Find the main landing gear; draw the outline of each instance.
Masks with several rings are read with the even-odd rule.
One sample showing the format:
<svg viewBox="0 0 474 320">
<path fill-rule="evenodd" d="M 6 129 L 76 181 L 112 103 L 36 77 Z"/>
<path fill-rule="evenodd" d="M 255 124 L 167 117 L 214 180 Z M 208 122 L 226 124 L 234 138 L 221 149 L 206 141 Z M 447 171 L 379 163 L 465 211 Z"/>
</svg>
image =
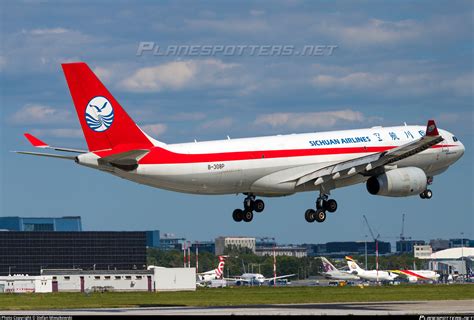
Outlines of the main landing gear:
<svg viewBox="0 0 474 320">
<path fill-rule="evenodd" d="M 425 199 L 431 199 L 433 194 L 431 190 L 429 189 L 427 189 L 420 193 L 420 198 Z M 433 182 L 433 177 L 428 177 L 427 180 L 427 185 L 431 185 Z"/>
<path fill-rule="evenodd" d="M 248 222 L 252 221 L 253 217 L 253 211 L 257 212 L 261 212 L 265 209 L 265 205 L 263 201 L 259 199 L 255 199 L 255 195 L 247 195 L 247 196 L 244 200 L 243 205 L 244 203 L 244 209 L 235 209 L 233 212 L 232 216 L 234 220 L 234 221 L 239 222 L 243 221 Z"/>
<path fill-rule="evenodd" d="M 325 221 L 326 217 L 326 211 L 331 212 L 335 212 L 337 209 L 337 202 L 333 199 L 328 199 L 328 194 L 321 194 L 316 201 L 316 210 L 312 209 L 308 209 L 305 213 L 305 218 L 307 222 L 311 223 L 315 221 L 320 222 Z"/>
</svg>

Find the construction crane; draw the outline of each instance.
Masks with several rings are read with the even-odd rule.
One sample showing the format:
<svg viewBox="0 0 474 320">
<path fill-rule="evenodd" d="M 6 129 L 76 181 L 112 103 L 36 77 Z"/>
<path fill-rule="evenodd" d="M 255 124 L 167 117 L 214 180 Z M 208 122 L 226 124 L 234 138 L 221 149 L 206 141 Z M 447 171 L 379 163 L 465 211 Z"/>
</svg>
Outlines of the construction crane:
<svg viewBox="0 0 474 320">
<path fill-rule="evenodd" d="M 369 224 L 366 216 L 364 214 L 363 217 L 367 226 L 372 237 L 374 241 L 376 241 L 380 238 L 380 234 L 378 233 L 376 238 Z"/>
<path fill-rule="evenodd" d="M 379 267 L 378 256 L 378 239 L 380 238 L 380 234 L 378 233 L 377 232 L 377 236 L 375 236 L 370 226 L 366 216 L 364 214 L 363 217 L 371 235 L 375 243 L 376 257 L 376 271 L 377 277 L 376 282 L 378 283 L 378 273 Z M 366 267 L 367 269 L 367 266 Z"/>
<path fill-rule="evenodd" d="M 405 217 L 405 213 L 403 213 L 402 218 L 402 227 L 400 235 L 400 240 L 403 241 L 408 240 L 406 239 L 411 239 L 411 237 L 405 237 L 404 234 L 404 227 Z"/>
</svg>

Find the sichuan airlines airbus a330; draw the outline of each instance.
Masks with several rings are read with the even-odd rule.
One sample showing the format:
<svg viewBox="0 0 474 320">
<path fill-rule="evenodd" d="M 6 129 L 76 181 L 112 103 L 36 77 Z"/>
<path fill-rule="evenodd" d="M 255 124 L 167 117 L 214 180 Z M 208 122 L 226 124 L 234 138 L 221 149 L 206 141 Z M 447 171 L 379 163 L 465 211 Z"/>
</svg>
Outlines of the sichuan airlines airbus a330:
<svg viewBox="0 0 474 320">
<path fill-rule="evenodd" d="M 264 211 L 264 201 L 255 197 L 270 197 L 285 196 L 304 191 L 319 191 L 315 208 L 307 209 L 304 215 L 307 222 L 323 222 L 326 218 L 326 212 L 334 212 L 337 208 L 337 202 L 329 197 L 331 190 L 365 182 L 368 192 L 373 195 L 400 197 L 419 195 L 424 199 L 432 198 L 432 192 L 427 186 L 433 182 L 433 177 L 445 171 L 464 154 L 464 145 L 451 133 L 437 128 L 434 120 L 429 120 L 427 126 L 374 127 L 365 129 L 248 138 L 174 144 L 166 144 L 152 138 L 140 129 L 85 63 L 67 63 L 62 65 L 67 82 L 89 150 L 80 150 L 52 147 L 29 134 L 24 134 L 35 147 L 76 153 L 75 156 L 29 152 L 20 153 L 74 160 L 78 164 L 110 173 L 138 183 L 173 191 L 198 194 L 245 194 L 243 209 L 233 210 L 233 220 L 249 222 L 253 219 L 253 212 Z"/>
</svg>

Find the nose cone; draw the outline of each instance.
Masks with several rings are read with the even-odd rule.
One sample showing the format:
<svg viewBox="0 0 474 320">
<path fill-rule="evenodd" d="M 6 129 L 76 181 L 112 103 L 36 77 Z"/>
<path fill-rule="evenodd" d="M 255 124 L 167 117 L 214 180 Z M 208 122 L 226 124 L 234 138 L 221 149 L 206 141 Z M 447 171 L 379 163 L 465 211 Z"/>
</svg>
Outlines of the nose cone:
<svg viewBox="0 0 474 320">
<path fill-rule="evenodd" d="M 464 155 L 465 149 L 464 145 L 459 141 L 458 140 L 458 145 L 453 149 L 455 150 L 454 157 L 454 161 L 456 161 L 458 160 Z"/>
</svg>

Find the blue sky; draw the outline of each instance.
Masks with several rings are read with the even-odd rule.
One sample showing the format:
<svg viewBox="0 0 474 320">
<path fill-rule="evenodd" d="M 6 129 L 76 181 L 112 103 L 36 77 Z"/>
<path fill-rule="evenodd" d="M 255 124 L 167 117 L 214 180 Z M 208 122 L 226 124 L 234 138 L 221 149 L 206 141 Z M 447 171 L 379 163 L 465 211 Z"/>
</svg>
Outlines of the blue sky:
<svg viewBox="0 0 474 320">
<path fill-rule="evenodd" d="M 158 229 L 194 240 L 210 240 L 220 235 L 272 236 L 282 243 L 317 243 L 342 240 L 364 240 L 368 232 L 363 222 L 363 213 L 385 241 L 395 241 L 401 230 L 401 215 L 406 214 L 405 235 L 420 239 L 474 236 L 473 211 L 473 5 L 471 1 L 395 2 L 364 1 L 355 3 L 345 1 L 327 2 L 302 1 L 216 2 L 172 1 L 168 2 L 74 1 L 64 3 L 44 1 L 2 1 L 1 6 L 0 102 L 1 138 L 0 187 L 1 215 L 40 216 L 82 215 L 85 230 L 139 230 Z M 376 125 L 425 124 L 428 119 L 435 118 L 439 127 L 455 133 L 467 147 L 464 157 L 445 173 L 435 177 L 432 200 L 428 201 L 414 197 L 402 199 L 370 196 L 363 185 L 335 190 L 333 194 L 340 208 L 322 224 L 308 224 L 304 219 L 304 211 L 313 206 L 317 193 L 307 193 L 267 200 L 265 213 L 256 215 L 252 223 L 234 223 L 230 213 L 242 204 L 242 196 L 202 196 L 173 193 L 136 184 L 62 160 L 35 158 L 13 154 L 9 150 L 31 150 L 22 132 L 32 132 L 53 145 L 86 148 L 61 69 L 60 62 L 85 61 L 91 66 L 136 122 L 155 138 L 168 143 L 253 136 L 369 127 Z M 174 45 L 288 45 L 300 49 L 306 46 L 337 46 L 331 54 L 300 56 L 215 55 L 211 56 L 156 56 L 149 52 L 137 57 L 138 44 L 143 41 L 152 42 L 163 48 Z"/>
</svg>

